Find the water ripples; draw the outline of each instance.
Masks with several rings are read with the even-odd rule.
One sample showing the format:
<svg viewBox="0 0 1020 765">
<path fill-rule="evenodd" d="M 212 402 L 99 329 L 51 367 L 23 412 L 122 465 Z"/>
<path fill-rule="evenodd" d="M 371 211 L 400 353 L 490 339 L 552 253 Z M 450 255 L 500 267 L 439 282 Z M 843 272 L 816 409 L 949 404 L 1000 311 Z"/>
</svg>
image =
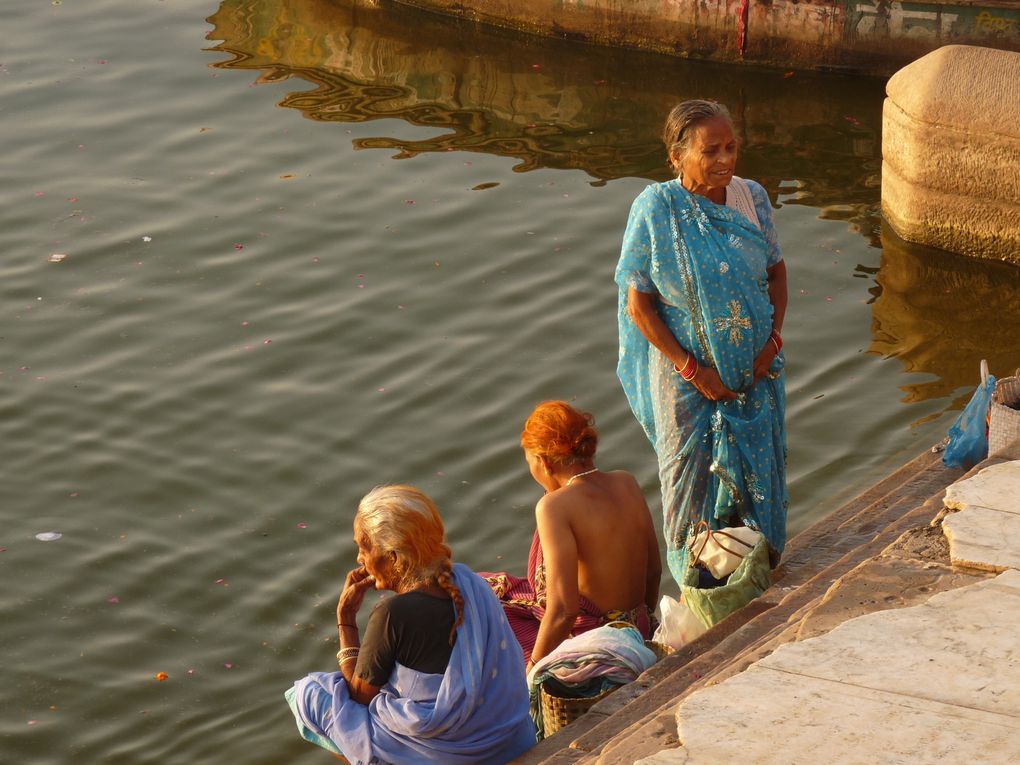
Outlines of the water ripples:
<svg viewBox="0 0 1020 765">
<path fill-rule="evenodd" d="M 0 760 L 38 763 L 314 762 L 319 754 L 296 737 L 281 693 L 295 677 L 333 665 L 335 601 L 345 569 L 355 561 L 351 522 L 358 497 L 378 482 L 415 482 L 439 501 L 457 557 L 476 568 L 523 570 L 538 496 L 518 448 L 519 429 L 533 405 L 546 397 L 573 400 L 599 417 L 602 465 L 635 471 L 657 510 L 655 458 L 617 384 L 613 270 L 629 203 L 662 170 L 655 127 L 679 83 L 730 100 L 746 132 L 745 175 L 761 178 L 783 204 L 776 214 L 792 277 L 788 323 L 792 531 L 802 528 L 933 441 L 947 423 L 939 417 L 973 381 L 977 354 L 997 343 L 999 368 L 1016 355 L 1015 296 L 999 271 L 904 249 L 878 231 L 873 175 L 882 88 L 876 83 L 805 77 L 802 85 L 776 75 L 530 40 L 477 28 L 407 25 L 406 9 L 367 8 L 355 25 L 339 2 L 224 2 L 206 25 L 207 3 L 138 5 L 101 1 L 13 11 L 0 92 L 20 121 L 3 127 L 10 177 L 0 190 L 0 388 L 0 457 L 4 465 L 0 615 L 9 673 L 0 698 Z M 955 357 L 925 351 L 932 335 L 967 351 Z M 995 330 L 968 298 L 974 294 L 1000 318 Z M 56 542 L 37 541 L 43 530 L 63 533 Z M 225 41 L 205 52 L 205 35 Z"/>
</svg>

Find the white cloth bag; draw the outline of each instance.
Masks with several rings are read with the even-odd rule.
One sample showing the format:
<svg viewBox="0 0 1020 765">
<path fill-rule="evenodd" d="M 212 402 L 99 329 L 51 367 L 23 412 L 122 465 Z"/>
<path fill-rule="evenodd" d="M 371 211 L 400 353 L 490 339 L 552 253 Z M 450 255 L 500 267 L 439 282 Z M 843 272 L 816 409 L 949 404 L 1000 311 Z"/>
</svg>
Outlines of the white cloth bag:
<svg viewBox="0 0 1020 765">
<path fill-rule="evenodd" d="M 702 521 L 699 531 L 690 544 L 691 558 L 691 565 L 702 565 L 717 579 L 723 579 L 735 570 L 740 563 L 751 551 L 761 537 L 761 533 L 745 526 L 712 530 Z"/>
</svg>

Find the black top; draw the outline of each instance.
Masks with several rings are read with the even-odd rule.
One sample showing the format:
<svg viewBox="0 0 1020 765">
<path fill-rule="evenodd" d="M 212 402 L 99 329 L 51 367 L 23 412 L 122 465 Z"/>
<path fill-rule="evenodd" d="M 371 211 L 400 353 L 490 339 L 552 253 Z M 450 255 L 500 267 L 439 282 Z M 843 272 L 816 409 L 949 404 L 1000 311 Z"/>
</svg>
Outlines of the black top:
<svg viewBox="0 0 1020 765">
<path fill-rule="evenodd" d="M 355 669 L 356 676 L 375 686 L 383 686 L 389 679 L 397 662 L 410 669 L 425 673 L 442 674 L 447 668 L 452 651 L 449 639 L 455 620 L 455 607 L 452 600 L 433 596 L 417 590 L 384 598 L 371 613 Z"/>
</svg>

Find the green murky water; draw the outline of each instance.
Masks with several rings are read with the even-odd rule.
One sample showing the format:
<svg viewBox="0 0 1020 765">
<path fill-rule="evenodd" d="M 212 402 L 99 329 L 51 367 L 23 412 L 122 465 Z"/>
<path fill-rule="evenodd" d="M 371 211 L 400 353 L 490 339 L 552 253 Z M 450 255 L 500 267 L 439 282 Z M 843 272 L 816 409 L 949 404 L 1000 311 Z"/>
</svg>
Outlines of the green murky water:
<svg viewBox="0 0 1020 765">
<path fill-rule="evenodd" d="M 348 532 L 356 499 L 376 482 L 416 482 L 438 499 L 457 558 L 475 567 L 523 569 L 537 494 L 515 444 L 523 418 L 541 398 L 567 397 L 596 412 L 602 434 L 601 464 L 634 470 L 657 503 L 654 459 L 615 381 L 614 265 L 629 203 L 647 182 L 666 177 L 656 131 L 668 107 L 683 97 L 712 96 L 730 105 L 746 148 L 738 172 L 763 181 L 773 197 L 792 284 L 788 320 L 791 531 L 799 531 L 942 436 L 976 378 L 982 355 L 1003 375 L 1020 359 L 1016 271 L 904 246 L 879 230 L 881 82 L 711 66 L 509 35 L 396 7 L 323 0 L 80 2 L 8 4 L 0 69 L 5 182 L 0 188 L 0 458 L 5 469 L 0 491 L 0 641 L 4 645 L 0 761 L 15 763 L 313 763 L 325 756 L 298 739 L 280 694 L 293 678 L 332 665 L 336 589 L 355 552 Z"/>
</svg>

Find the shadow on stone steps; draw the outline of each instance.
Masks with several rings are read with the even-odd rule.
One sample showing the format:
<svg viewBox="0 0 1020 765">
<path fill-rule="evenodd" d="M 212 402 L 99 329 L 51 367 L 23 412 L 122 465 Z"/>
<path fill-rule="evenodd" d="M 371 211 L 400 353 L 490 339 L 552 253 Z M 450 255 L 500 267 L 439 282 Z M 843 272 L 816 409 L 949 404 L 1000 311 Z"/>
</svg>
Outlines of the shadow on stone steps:
<svg viewBox="0 0 1020 765">
<path fill-rule="evenodd" d="M 722 622 L 699 639 L 653 667 L 632 684 L 611 695 L 583 717 L 538 746 L 515 763 L 625 763 L 677 744 L 674 712 L 677 702 L 689 693 L 741 671 L 782 643 L 805 638 L 804 625 L 824 622 L 809 619 L 838 580 L 866 560 L 876 556 L 911 528 L 927 525 L 940 512 L 943 489 L 963 473 L 943 468 L 938 455 L 925 452 L 792 540 L 782 565 L 775 572 L 774 586 L 759 599 Z M 864 610 L 878 610 L 877 602 Z"/>
</svg>

